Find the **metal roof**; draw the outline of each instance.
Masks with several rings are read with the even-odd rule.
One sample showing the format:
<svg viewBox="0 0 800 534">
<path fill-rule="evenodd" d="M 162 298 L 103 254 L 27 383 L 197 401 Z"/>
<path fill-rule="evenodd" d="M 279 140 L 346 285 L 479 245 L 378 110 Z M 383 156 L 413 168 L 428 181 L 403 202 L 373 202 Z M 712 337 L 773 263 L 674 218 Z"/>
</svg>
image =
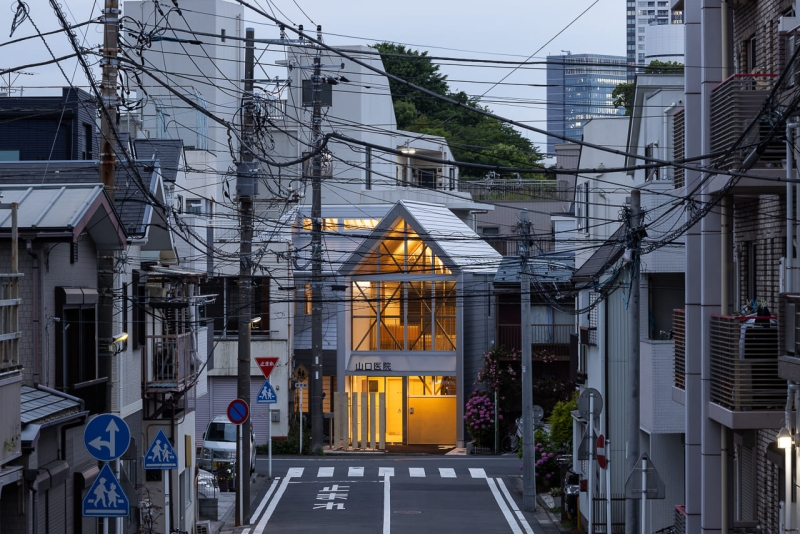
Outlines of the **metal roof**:
<svg viewBox="0 0 800 534">
<path fill-rule="evenodd" d="M 118 164 L 116 173 L 114 209 L 128 236 L 132 239 L 147 239 L 142 250 L 173 250 L 174 246 L 165 211 L 159 207 L 155 207 L 141 186 L 148 188 L 150 193 L 163 203 L 165 199 L 161 177 L 152 162 L 136 161 L 132 167 L 125 163 Z M 88 160 L 74 160 L 70 161 L 28 161 L 0 162 L 0 183 L 19 184 L 100 184 L 99 162 Z"/>
<path fill-rule="evenodd" d="M 21 389 L 20 409 L 21 415 L 21 421 L 23 425 L 34 423 L 44 423 L 68 415 L 80 412 L 81 406 L 80 401 L 62 395 L 57 392 L 38 389 L 23 385 Z"/>
<path fill-rule="evenodd" d="M 395 204 L 369 236 L 350 257 L 342 267 L 342 274 L 349 274 L 372 248 L 379 242 L 383 235 L 393 227 L 399 219 L 404 219 L 419 236 L 439 255 L 441 260 L 449 267 L 466 272 L 495 272 L 503 257 L 446 207 L 442 205 L 404 200 L 400 200 Z"/>
<path fill-rule="evenodd" d="M 98 246 L 114 249 L 122 248 L 126 241 L 125 234 L 101 184 L 64 183 L 64 184 L 32 185 L 0 185 L 0 191 L 3 203 L 0 207 L 0 233 L 9 234 L 11 227 L 11 203 L 18 202 L 18 229 L 22 236 L 45 236 L 53 238 L 71 238 L 75 241 L 82 232 L 87 231 Z"/>
<path fill-rule="evenodd" d="M 181 168 L 181 156 L 183 152 L 183 141 L 180 139 L 135 139 L 133 142 L 137 159 L 148 161 L 158 161 L 160 165 L 161 174 L 164 180 L 168 182 L 175 182 L 178 172 Z"/>
</svg>

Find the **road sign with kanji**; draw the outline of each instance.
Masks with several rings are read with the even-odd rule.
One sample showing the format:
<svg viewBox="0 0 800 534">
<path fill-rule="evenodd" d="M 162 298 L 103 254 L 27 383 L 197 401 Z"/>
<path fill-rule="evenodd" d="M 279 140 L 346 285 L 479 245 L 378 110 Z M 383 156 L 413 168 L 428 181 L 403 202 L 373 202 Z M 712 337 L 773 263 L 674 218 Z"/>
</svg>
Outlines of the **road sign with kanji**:
<svg viewBox="0 0 800 534">
<path fill-rule="evenodd" d="M 264 377 L 268 380 L 273 370 L 277 364 L 279 357 L 256 357 L 255 360 Z"/>
</svg>

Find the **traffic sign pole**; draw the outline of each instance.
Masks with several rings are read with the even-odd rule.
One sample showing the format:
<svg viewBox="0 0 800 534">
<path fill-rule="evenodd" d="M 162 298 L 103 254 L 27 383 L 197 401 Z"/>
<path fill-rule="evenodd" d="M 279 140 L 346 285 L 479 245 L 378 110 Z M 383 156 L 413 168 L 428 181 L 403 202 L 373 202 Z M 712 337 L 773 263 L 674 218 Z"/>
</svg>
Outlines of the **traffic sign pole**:
<svg viewBox="0 0 800 534">
<path fill-rule="evenodd" d="M 645 457 L 642 461 L 642 486 L 641 509 L 641 533 L 646 534 L 646 516 L 647 494 L 647 460 Z"/>
</svg>

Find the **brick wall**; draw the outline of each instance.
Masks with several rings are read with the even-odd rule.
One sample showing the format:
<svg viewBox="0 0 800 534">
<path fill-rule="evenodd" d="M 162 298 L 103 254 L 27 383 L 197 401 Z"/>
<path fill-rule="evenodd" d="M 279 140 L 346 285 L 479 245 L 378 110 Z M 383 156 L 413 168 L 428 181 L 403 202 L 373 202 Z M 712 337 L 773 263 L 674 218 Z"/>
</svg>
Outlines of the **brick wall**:
<svg viewBox="0 0 800 534">
<path fill-rule="evenodd" d="M 756 69 L 762 73 L 781 73 L 785 60 L 785 39 L 778 35 L 778 19 L 792 9 L 792 0 L 759 0 L 753 2 L 749 2 L 733 10 L 734 71 L 738 73 L 752 73 Z M 754 38 L 756 43 L 756 65 L 749 65 L 747 61 L 747 42 Z"/>
<path fill-rule="evenodd" d="M 736 309 L 753 299 L 765 300 L 772 313 L 777 313 L 780 276 L 780 260 L 785 254 L 785 199 L 774 195 L 767 195 L 755 198 L 735 197 L 734 202 L 734 225 L 733 223 L 738 291 L 739 298 L 736 304 Z M 756 245 L 755 262 L 755 280 L 747 273 L 753 268 L 750 250 L 751 243 Z M 751 281 L 755 281 L 755 295 L 749 288 Z"/>
</svg>

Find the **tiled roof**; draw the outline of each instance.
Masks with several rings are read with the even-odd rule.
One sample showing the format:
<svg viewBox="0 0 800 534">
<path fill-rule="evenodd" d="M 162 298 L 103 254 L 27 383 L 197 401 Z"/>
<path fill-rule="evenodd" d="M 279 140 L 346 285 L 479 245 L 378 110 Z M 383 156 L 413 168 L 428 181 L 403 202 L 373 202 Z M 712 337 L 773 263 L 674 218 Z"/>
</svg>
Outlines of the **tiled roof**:
<svg viewBox="0 0 800 534">
<path fill-rule="evenodd" d="M 133 141 L 136 154 L 136 158 L 141 161 L 158 161 L 163 179 L 168 182 L 175 182 L 181 163 L 181 156 L 183 149 L 183 141 L 179 139 L 136 139 Z"/>
<path fill-rule="evenodd" d="M 54 392 L 50 392 L 37 389 L 23 385 L 21 389 L 20 412 L 21 410 L 21 422 L 25 425 L 33 423 L 41 424 L 68 415 L 80 412 L 80 402 Z"/>
</svg>

